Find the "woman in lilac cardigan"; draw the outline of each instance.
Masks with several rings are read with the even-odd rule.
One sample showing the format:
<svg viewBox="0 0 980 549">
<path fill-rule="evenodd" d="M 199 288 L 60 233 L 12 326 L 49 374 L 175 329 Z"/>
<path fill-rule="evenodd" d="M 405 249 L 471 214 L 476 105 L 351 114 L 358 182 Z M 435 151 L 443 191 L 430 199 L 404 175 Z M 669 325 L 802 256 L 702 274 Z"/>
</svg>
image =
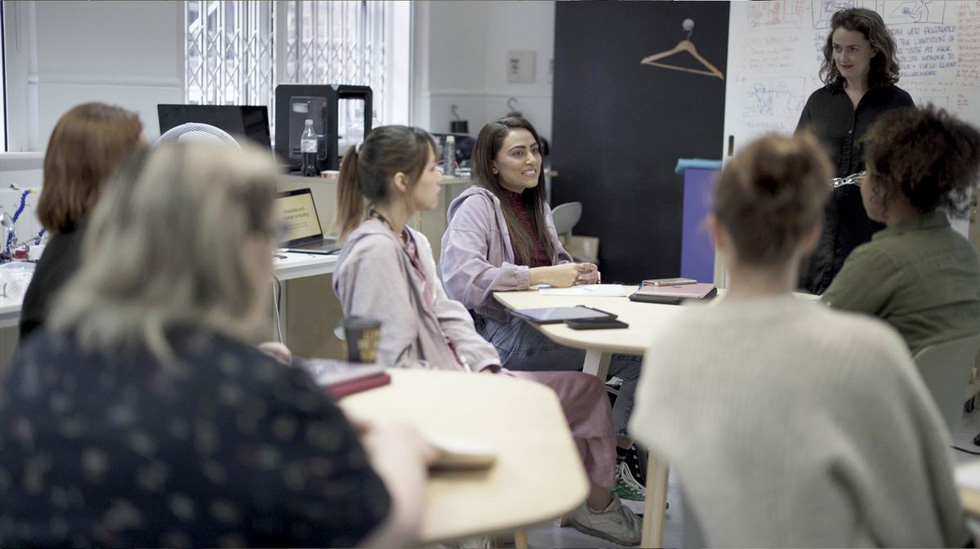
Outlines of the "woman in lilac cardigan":
<svg viewBox="0 0 980 549">
<path fill-rule="evenodd" d="M 442 242 L 441 269 L 448 296 L 459 301 L 474 314 L 476 330 L 495 346 L 504 366 L 513 370 L 551 371 L 558 370 L 581 371 L 586 353 L 552 341 L 521 319 L 510 315 L 493 297 L 493 292 L 525 290 L 538 284 L 560 287 L 598 283 L 599 275 L 595 264 L 575 263 L 559 241 L 549 206 L 545 201 L 542 162 L 538 134 L 531 123 L 521 117 L 507 117 L 488 124 L 481 130 L 473 154 L 473 185 L 452 202 L 448 213 L 449 225 Z M 624 380 L 614 408 L 614 421 L 617 432 L 624 436 L 639 373 L 640 357 L 616 354 L 611 362 L 609 373 Z"/>
<path fill-rule="evenodd" d="M 427 238 L 407 226 L 407 220 L 420 211 L 437 207 L 442 175 L 435 168 L 435 144 L 423 130 L 401 126 L 384 126 L 371 131 L 363 145 L 348 150 L 342 163 L 338 192 L 339 219 L 345 244 L 334 272 L 334 287 L 346 316 L 374 317 L 383 320 L 377 360 L 394 367 L 423 368 L 512 375 L 544 384 L 556 391 L 593 487 L 587 500 L 569 516 L 573 526 L 582 531 L 625 546 L 639 544 L 641 521 L 611 491 L 615 477 L 615 448 L 611 412 L 602 384 L 592 376 L 573 372 L 511 372 L 502 368 L 495 349 L 476 332 L 470 315 L 461 304 L 448 298 L 438 277 Z"/>
</svg>

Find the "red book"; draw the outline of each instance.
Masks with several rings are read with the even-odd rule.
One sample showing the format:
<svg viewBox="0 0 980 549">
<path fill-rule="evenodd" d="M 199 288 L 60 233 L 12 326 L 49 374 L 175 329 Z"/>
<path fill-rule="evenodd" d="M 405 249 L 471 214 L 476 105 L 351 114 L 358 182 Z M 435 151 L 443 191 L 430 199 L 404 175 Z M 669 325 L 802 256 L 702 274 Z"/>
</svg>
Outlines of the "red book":
<svg viewBox="0 0 980 549">
<path fill-rule="evenodd" d="M 338 399 L 348 395 L 389 384 L 391 380 L 390 376 L 386 373 L 382 373 L 370 376 L 326 386 L 328 392 L 333 398 Z"/>
<path fill-rule="evenodd" d="M 295 364 L 309 372 L 317 384 L 326 389 L 329 394 L 336 399 L 352 394 L 390 383 L 390 377 L 385 371 L 385 367 L 373 364 L 353 363 L 338 360 L 324 359 L 294 359 Z"/>
</svg>

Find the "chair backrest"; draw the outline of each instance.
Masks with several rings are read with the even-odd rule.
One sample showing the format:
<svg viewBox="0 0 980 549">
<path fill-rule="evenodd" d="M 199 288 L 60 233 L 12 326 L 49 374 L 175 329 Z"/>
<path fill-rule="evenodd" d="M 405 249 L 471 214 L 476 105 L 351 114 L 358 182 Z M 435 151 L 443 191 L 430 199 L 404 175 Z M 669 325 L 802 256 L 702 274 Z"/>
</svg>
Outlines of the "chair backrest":
<svg viewBox="0 0 980 549">
<path fill-rule="evenodd" d="M 915 355 L 914 359 L 920 374 L 924 380 L 939 408 L 951 432 L 955 433 L 959 428 L 962 421 L 966 391 L 970 381 L 971 371 L 980 348 L 980 333 L 978 335 L 942 343 L 924 348 Z"/>
<path fill-rule="evenodd" d="M 552 211 L 552 215 L 557 234 L 560 236 L 570 237 L 572 234 L 572 230 L 581 217 L 582 211 L 582 202 L 570 202 L 555 207 Z"/>
<path fill-rule="evenodd" d="M 158 138 L 156 145 L 172 143 L 185 143 L 189 142 L 204 143 L 218 143 L 240 148 L 240 144 L 229 134 L 223 130 L 211 125 L 200 123 L 186 123 L 170 129 Z"/>
</svg>

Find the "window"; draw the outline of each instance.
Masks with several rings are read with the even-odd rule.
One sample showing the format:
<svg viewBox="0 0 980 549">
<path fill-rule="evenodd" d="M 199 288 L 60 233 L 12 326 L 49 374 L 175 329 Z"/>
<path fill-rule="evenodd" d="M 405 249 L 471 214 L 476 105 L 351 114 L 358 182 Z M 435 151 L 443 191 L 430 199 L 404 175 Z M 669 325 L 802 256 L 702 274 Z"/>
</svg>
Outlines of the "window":
<svg viewBox="0 0 980 549">
<path fill-rule="evenodd" d="M 3 23 L 4 19 L 3 5 L 0 1 L 0 130 L 0 152 L 5 152 L 7 149 L 6 144 L 7 140 L 6 107 L 6 87 L 5 83 L 6 65 L 6 59 L 4 54 L 5 32 Z"/>
<path fill-rule="evenodd" d="M 289 0 L 282 2 L 259 0 L 227 1 L 197 0 L 186 2 L 185 15 L 186 28 L 185 99 L 189 104 L 240 104 L 267 105 L 274 125 L 274 89 L 277 82 L 368 85 L 373 89 L 373 125 L 407 120 L 407 101 L 393 96 L 407 95 L 408 82 L 399 83 L 399 89 L 393 91 L 393 62 L 403 62 L 406 56 L 392 56 L 392 36 L 407 37 L 407 32 L 392 33 L 392 25 L 408 26 L 407 4 L 402 2 L 364 1 L 346 2 Z M 346 127 L 345 119 L 362 120 L 364 115 L 356 110 L 362 102 L 350 102 L 340 114 L 340 127 Z M 406 74 L 403 67 L 397 74 Z"/>
<path fill-rule="evenodd" d="M 273 106 L 275 77 L 274 46 L 275 11 L 271 2 L 251 0 L 245 1 L 211 1 L 187 1 L 185 11 L 186 36 L 185 81 L 185 100 L 191 104 L 214 104 L 221 105 L 244 104 Z"/>
</svg>

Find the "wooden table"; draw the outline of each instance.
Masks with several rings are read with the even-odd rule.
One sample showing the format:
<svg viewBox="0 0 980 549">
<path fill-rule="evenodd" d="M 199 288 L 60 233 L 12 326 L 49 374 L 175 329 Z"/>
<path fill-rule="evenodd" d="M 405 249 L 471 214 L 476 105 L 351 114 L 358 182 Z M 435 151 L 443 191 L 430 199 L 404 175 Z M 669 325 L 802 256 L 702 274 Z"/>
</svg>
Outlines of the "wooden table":
<svg viewBox="0 0 980 549">
<path fill-rule="evenodd" d="M 974 517 L 980 517 L 980 485 L 978 485 L 978 479 L 980 479 L 980 459 L 972 459 L 969 461 L 957 464 L 954 469 L 955 480 L 958 486 L 961 503 L 965 511 L 970 515 Z"/>
<path fill-rule="evenodd" d="M 551 340 L 573 348 L 583 349 L 587 352 L 583 371 L 605 379 L 611 355 L 617 353 L 641 355 L 645 353 L 653 336 L 661 325 L 680 309 L 676 306 L 632 302 L 626 297 L 568 296 L 557 296 L 543 295 L 535 290 L 512 292 L 496 292 L 494 298 L 510 310 L 551 307 L 569 307 L 584 305 L 617 314 L 619 319 L 629 324 L 629 329 L 601 330 L 573 330 L 562 323 L 542 325 L 532 324 Z M 626 285 L 627 294 L 633 293 L 638 287 Z"/>
<path fill-rule="evenodd" d="M 494 294 L 496 300 L 511 310 L 520 309 L 585 305 L 612 313 L 617 314 L 619 319 L 629 324 L 629 328 L 612 330 L 572 330 L 563 324 L 533 325 L 550 339 L 567 346 L 587 350 L 583 371 L 605 380 L 612 354 L 621 353 L 643 355 L 657 330 L 680 310 L 678 306 L 633 302 L 626 297 L 552 296 L 539 294 L 536 290 L 515 292 L 498 292 Z M 658 459 L 651 452 L 648 463 L 643 529 L 641 547 L 660 547 L 662 543 L 669 469 L 666 463 Z M 633 293 L 638 287 L 627 286 L 627 294 Z"/>
<path fill-rule="evenodd" d="M 499 458 L 489 470 L 474 472 L 433 472 L 427 487 L 426 506 L 419 542 L 429 544 L 479 535 L 508 532 L 548 522 L 571 511 L 585 500 L 589 490 L 589 483 L 557 397 L 553 391 L 543 385 L 502 375 L 470 374 L 459 372 L 408 370 L 388 370 L 393 380 L 390 385 L 346 397 L 338 403 L 352 417 L 379 421 L 395 419 L 415 425 L 423 434 L 442 439 L 478 440 L 495 446 Z"/>
</svg>

